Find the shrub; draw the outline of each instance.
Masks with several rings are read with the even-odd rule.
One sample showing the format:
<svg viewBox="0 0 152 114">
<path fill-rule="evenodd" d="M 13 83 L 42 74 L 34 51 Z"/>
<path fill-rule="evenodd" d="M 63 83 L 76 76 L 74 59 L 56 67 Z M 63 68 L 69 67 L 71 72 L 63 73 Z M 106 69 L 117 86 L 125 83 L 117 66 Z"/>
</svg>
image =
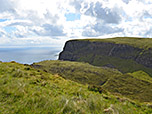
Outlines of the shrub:
<svg viewBox="0 0 152 114">
<path fill-rule="evenodd" d="M 25 70 L 30 70 L 31 68 L 30 67 L 26 67 Z"/>
<path fill-rule="evenodd" d="M 103 89 L 101 86 L 93 85 L 89 85 L 88 88 L 88 90 L 97 92 L 102 93 L 103 93 L 104 90 Z"/>
</svg>

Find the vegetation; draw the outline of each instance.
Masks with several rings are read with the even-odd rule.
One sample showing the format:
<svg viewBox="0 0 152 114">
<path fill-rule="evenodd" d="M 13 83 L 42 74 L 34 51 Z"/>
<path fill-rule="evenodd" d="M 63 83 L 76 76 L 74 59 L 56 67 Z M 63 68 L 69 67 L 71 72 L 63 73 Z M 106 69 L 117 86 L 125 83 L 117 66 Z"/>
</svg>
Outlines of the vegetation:
<svg viewBox="0 0 152 114">
<path fill-rule="evenodd" d="M 95 57 L 91 57 L 94 55 L 88 54 L 87 57 L 81 56 L 79 60 L 77 61 L 83 62 L 87 62 L 93 65 L 98 66 L 107 66 L 105 65 L 110 64 L 114 66 L 115 68 L 120 70 L 121 72 L 126 73 L 133 72 L 137 71 L 142 70 L 147 73 L 148 73 L 148 75 L 152 76 L 152 69 L 150 68 L 148 68 L 143 65 L 139 64 L 136 62 L 130 59 L 123 59 L 115 57 L 104 56 L 100 56 L 96 55 Z M 90 59 L 95 58 L 92 60 Z"/>
<path fill-rule="evenodd" d="M 86 62 L 93 65 L 101 67 L 104 66 L 111 67 L 119 70 L 120 72 L 125 73 L 131 73 L 142 70 L 152 77 L 152 67 L 151 63 L 152 63 L 151 59 L 152 55 L 152 39 L 148 38 L 141 38 L 123 37 L 115 37 L 117 38 L 97 39 L 80 39 L 68 41 L 65 45 L 65 47 L 61 53 L 60 54 L 59 59 L 62 60 L 66 60 L 82 62 Z M 125 45 L 114 45 L 116 44 L 127 44 Z"/>
<path fill-rule="evenodd" d="M 120 57 L 114 57 L 106 55 L 98 55 L 94 53 L 89 53 L 90 50 L 87 50 L 84 46 L 84 49 L 79 52 L 79 50 L 75 51 L 74 54 L 78 54 L 78 61 L 85 62 L 89 63 L 72 62 L 68 61 L 44 61 L 30 65 L 16 63 L 15 61 L 9 62 L 0 62 L 0 114 L 64 114 L 152 114 L 152 70 L 142 65 L 137 63 L 133 60 L 129 59 L 122 59 L 120 55 Z M 112 42 L 118 44 L 126 44 L 146 50 L 152 47 L 152 42 L 147 38 L 143 39 L 139 38 L 126 38 L 100 39 L 82 39 L 93 42 L 95 41 Z M 131 57 L 134 52 L 130 53 L 126 53 Z M 84 55 L 84 50 L 86 51 L 85 57 L 80 55 Z M 121 55 L 125 57 L 126 52 Z M 100 54 L 100 49 L 96 51 Z M 107 50 L 103 50 L 103 52 Z"/>
<path fill-rule="evenodd" d="M 131 75 L 136 78 L 144 81 L 148 81 L 148 82 L 152 83 L 152 78 L 146 73 L 142 71 L 135 71 L 137 72 L 129 73 L 127 74 Z"/>
<path fill-rule="evenodd" d="M 119 72 L 119 71 L 115 69 L 111 69 L 106 67 L 98 67 L 87 64 L 89 63 L 84 63 L 65 61 L 41 61 L 43 62 L 33 64 L 32 66 L 38 69 L 41 69 L 52 74 L 56 74 L 57 73 L 64 78 L 79 82 L 80 83 L 93 85 L 93 87 L 91 87 L 91 90 L 101 92 L 99 91 L 103 89 L 106 90 L 114 94 L 122 95 L 134 100 L 142 102 L 152 102 L 152 83 L 151 79 L 152 79 L 148 74 L 143 71 L 139 71 L 127 74 L 123 74 Z M 97 86 L 102 86 L 102 88 L 101 88 Z"/>
<path fill-rule="evenodd" d="M 0 113 L 3 114 L 32 114 L 30 113 L 37 114 L 100 114 L 104 113 L 109 114 L 115 113 L 126 114 L 152 114 L 152 109 L 150 108 L 151 104 L 146 104 L 138 103 L 131 101 L 121 97 L 116 97 L 108 93 L 103 93 L 101 94 L 93 91 L 89 91 L 86 85 L 79 84 L 75 82 L 61 78 L 58 74 L 54 75 L 48 73 L 41 70 L 37 70 L 32 67 L 28 65 L 24 65 L 13 62 L 11 63 L 0 63 Z"/>
<path fill-rule="evenodd" d="M 102 85 L 106 82 L 108 78 L 113 77 L 117 75 L 121 75 L 122 73 L 115 69 L 106 68 L 106 67 L 104 68 L 93 66 L 87 63 L 74 62 L 66 61 L 61 61 L 57 60 L 59 61 L 44 61 L 37 63 L 32 64 L 33 67 L 48 72 L 52 74 L 58 74 L 63 77 L 63 78 L 68 79 L 84 84 Z"/>
<path fill-rule="evenodd" d="M 138 79 L 137 76 L 135 79 L 134 76 L 126 74 L 124 74 L 124 75 L 109 79 L 105 85 L 103 85 L 103 88 L 111 92 L 116 94 L 120 94 L 131 99 L 133 99 L 137 101 L 144 102 L 152 102 L 152 82 L 143 80 Z M 140 75 L 139 76 L 140 78 Z"/>
<path fill-rule="evenodd" d="M 115 38 L 100 39 L 94 39 L 96 38 L 92 39 L 79 39 L 82 40 L 94 42 L 96 41 L 101 42 L 109 42 L 119 44 L 125 44 L 135 47 L 143 49 L 147 49 L 152 48 L 152 39 L 150 38 L 142 38 L 128 37 L 117 37 Z"/>
</svg>

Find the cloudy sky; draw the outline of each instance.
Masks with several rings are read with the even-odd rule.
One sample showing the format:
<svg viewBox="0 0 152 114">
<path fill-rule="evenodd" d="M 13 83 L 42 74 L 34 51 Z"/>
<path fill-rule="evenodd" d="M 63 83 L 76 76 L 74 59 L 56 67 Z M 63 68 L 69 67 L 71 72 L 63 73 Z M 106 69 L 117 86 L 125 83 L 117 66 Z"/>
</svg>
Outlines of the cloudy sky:
<svg viewBox="0 0 152 114">
<path fill-rule="evenodd" d="M 77 38 L 86 38 L 90 37 L 97 38 L 112 37 L 121 36 L 148 37 L 152 37 L 152 0 L 0 0 L 0 46 L 59 46 L 63 45 L 66 40 Z"/>
</svg>

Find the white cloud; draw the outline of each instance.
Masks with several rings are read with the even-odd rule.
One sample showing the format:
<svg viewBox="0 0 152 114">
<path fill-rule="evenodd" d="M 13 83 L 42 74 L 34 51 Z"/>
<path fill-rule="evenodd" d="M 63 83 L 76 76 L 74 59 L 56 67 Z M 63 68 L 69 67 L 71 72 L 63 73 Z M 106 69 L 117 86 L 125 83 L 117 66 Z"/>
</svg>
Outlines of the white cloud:
<svg viewBox="0 0 152 114">
<path fill-rule="evenodd" d="M 64 41 L 70 38 L 92 37 L 117 36 L 133 36 L 148 37 L 152 37 L 152 6 L 152 1 L 150 0 L 107 0 L 61 0 L 29 0 L 31 1 L 25 0 L 0 0 L 0 37 L 1 41 L 1 45 L 7 45 L 13 43 L 13 45 L 22 45 L 20 44 L 29 45 L 48 45 L 48 44 L 52 45 L 52 40 L 57 40 L 57 42 L 65 43 L 63 41 L 64 38 Z M 80 19 L 69 21 L 65 15 L 70 13 L 80 15 Z M 7 19 L 2 22 L 1 19 Z"/>
</svg>

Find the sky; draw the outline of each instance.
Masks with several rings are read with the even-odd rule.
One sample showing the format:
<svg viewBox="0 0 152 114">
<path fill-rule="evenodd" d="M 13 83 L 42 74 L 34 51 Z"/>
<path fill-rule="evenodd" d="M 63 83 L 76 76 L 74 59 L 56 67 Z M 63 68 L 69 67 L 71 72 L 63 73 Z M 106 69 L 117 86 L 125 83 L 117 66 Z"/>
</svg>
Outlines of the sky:
<svg viewBox="0 0 152 114">
<path fill-rule="evenodd" d="M 0 0 L 0 47 L 15 46 L 53 46 L 60 46 L 64 45 L 65 41 L 70 39 L 89 38 L 98 38 L 121 37 L 125 36 L 132 37 L 148 37 L 152 38 L 152 0 Z"/>
</svg>

